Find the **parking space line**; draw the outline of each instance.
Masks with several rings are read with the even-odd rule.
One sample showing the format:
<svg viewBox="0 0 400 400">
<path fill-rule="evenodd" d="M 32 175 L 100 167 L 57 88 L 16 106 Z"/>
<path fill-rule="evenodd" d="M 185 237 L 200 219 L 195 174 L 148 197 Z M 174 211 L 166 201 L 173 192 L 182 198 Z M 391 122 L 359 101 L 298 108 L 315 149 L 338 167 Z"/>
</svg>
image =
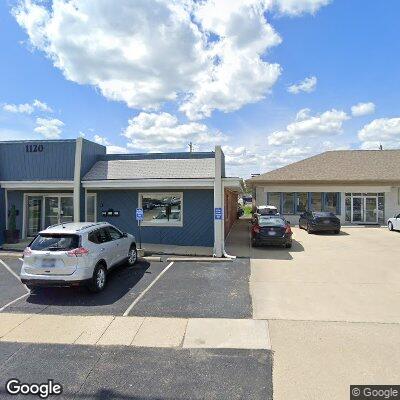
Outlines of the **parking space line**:
<svg viewBox="0 0 400 400">
<path fill-rule="evenodd" d="M 161 272 L 150 284 L 133 302 L 124 313 L 123 316 L 126 317 L 128 316 L 130 312 L 133 308 L 143 297 L 151 288 L 161 277 L 174 263 L 175 262 L 171 262 L 165 269 L 161 271 Z"/>
<path fill-rule="evenodd" d="M 21 280 L 19 276 L 2 260 L 0 258 L 0 263 L 17 279 L 20 283 L 21 281 Z"/>
<path fill-rule="evenodd" d="M 7 308 L 13 304 L 26 297 L 30 295 L 30 292 L 27 293 L 21 296 L 16 299 L 13 300 L 2 307 L 0 308 L 0 312 L 2 312 Z"/>
</svg>

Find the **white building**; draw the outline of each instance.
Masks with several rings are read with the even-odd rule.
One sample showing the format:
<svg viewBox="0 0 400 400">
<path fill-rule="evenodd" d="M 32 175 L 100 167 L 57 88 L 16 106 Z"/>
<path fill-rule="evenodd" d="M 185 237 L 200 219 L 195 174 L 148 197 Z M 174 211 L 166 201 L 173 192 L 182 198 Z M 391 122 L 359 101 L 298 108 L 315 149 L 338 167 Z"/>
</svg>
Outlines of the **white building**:
<svg viewBox="0 0 400 400">
<path fill-rule="evenodd" d="M 340 218 L 343 225 L 358 224 L 385 224 L 387 219 L 400 212 L 400 150 L 341 150 L 326 152 L 249 179 L 247 185 L 252 187 L 256 205 L 270 204 L 276 206 L 282 214 L 293 224 L 297 224 L 299 215 L 306 210 L 325 211 L 332 211 Z"/>
</svg>

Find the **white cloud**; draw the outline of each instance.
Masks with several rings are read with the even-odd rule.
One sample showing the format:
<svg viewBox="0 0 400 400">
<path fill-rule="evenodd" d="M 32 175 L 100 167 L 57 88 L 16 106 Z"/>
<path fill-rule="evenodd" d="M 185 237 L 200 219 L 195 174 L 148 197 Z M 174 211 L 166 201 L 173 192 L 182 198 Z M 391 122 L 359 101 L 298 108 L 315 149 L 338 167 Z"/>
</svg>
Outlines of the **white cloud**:
<svg viewBox="0 0 400 400">
<path fill-rule="evenodd" d="M 342 133 L 342 128 L 343 122 L 349 119 L 349 116 L 343 111 L 333 109 L 314 116 L 310 115 L 310 109 L 303 109 L 297 114 L 296 121 L 291 123 L 282 131 L 277 131 L 268 136 L 268 144 L 273 145 L 292 144 L 301 138 L 319 137 Z"/>
<path fill-rule="evenodd" d="M 301 14 L 308 13 L 315 14 L 320 8 L 329 4 L 332 0 L 271 0 L 271 2 L 274 6 L 278 8 L 279 12 L 283 14 L 288 14 L 294 16 L 303 15 Z"/>
<path fill-rule="evenodd" d="M 287 90 L 289 93 L 296 94 L 303 92 L 309 93 L 315 90 L 317 83 L 317 79 L 315 76 L 311 76 L 306 78 L 302 81 L 296 84 L 294 84 L 288 87 Z"/>
<path fill-rule="evenodd" d="M 31 114 L 36 111 L 51 112 L 52 112 L 52 109 L 45 103 L 39 100 L 35 99 L 31 104 L 27 103 L 19 104 L 3 104 L 3 110 L 9 112 L 16 113 L 20 113 Z"/>
<path fill-rule="evenodd" d="M 194 122 L 184 123 L 180 123 L 175 116 L 165 112 L 159 113 L 149 113 L 141 112 L 139 115 L 129 120 L 126 128 L 124 134 L 130 141 L 128 147 L 142 150 L 151 151 L 182 150 L 187 150 L 188 143 L 191 142 L 195 145 L 204 148 L 209 148 L 226 140 L 226 138 L 220 131 L 212 131 L 204 124 Z"/>
<path fill-rule="evenodd" d="M 381 119 L 376 119 L 369 123 L 364 126 L 358 133 L 358 137 L 362 143 L 361 144 L 361 149 L 378 149 L 382 143 L 383 148 L 400 148 L 400 118 L 379 118 Z"/>
<path fill-rule="evenodd" d="M 124 154 L 128 153 L 128 151 L 126 147 L 118 146 L 111 144 L 107 138 L 101 136 L 96 134 L 95 136 L 94 134 L 93 140 L 97 143 L 106 146 L 106 150 L 108 154 Z"/>
<path fill-rule="evenodd" d="M 375 105 L 372 101 L 367 103 L 359 103 L 351 107 L 351 111 L 352 115 L 356 117 L 360 116 L 364 116 L 375 112 Z"/>
<path fill-rule="evenodd" d="M 33 130 L 37 133 L 39 133 L 42 135 L 47 139 L 56 139 L 60 138 L 60 137 L 62 130 L 61 128 L 65 125 L 63 122 L 58 119 L 37 118 L 36 121 L 37 127 Z"/>
<path fill-rule="evenodd" d="M 82 84 L 94 85 L 108 99 L 125 102 L 129 107 L 147 110 L 159 108 L 165 101 L 176 101 L 189 118 L 196 119 L 207 117 L 216 109 L 228 112 L 238 109 L 248 103 L 259 101 L 269 92 L 281 73 L 281 67 L 275 63 L 268 63 L 264 57 L 268 49 L 279 44 L 282 40 L 266 19 L 266 13 L 277 9 L 281 13 L 296 15 L 306 12 L 314 13 L 321 6 L 327 4 L 328 0 L 207 0 L 200 2 L 192 0 L 152 0 L 142 1 L 120 0 L 114 3 L 107 0 L 54 0 L 50 6 L 39 0 L 20 0 L 13 13 L 19 25 L 25 29 L 32 46 L 43 51 L 63 73 L 67 79 Z"/>
<path fill-rule="evenodd" d="M 238 147 L 228 146 L 222 146 L 222 149 L 225 155 L 225 162 L 227 166 L 242 166 L 257 165 L 262 161 L 262 157 L 254 152 L 250 151 L 243 146 Z"/>
</svg>

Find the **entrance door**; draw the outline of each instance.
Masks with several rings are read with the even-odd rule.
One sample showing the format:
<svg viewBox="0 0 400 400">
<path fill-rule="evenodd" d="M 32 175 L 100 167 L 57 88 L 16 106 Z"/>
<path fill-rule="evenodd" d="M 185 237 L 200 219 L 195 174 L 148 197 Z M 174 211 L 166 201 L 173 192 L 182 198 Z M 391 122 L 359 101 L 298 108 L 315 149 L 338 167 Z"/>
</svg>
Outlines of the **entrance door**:
<svg viewBox="0 0 400 400">
<path fill-rule="evenodd" d="M 59 222 L 59 197 L 45 197 L 45 217 L 44 226 L 47 227 L 58 224 Z"/>
<path fill-rule="evenodd" d="M 352 197 L 352 222 L 355 223 L 360 223 L 364 222 L 364 202 L 362 197 Z"/>
<path fill-rule="evenodd" d="M 42 223 L 42 208 L 43 200 L 42 196 L 28 196 L 27 203 L 27 236 L 30 237 L 36 236 L 41 229 Z"/>
<path fill-rule="evenodd" d="M 378 221 L 377 199 L 376 197 L 375 197 L 366 197 L 364 198 L 365 204 L 365 222 L 368 223 L 377 223 Z"/>
</svg>

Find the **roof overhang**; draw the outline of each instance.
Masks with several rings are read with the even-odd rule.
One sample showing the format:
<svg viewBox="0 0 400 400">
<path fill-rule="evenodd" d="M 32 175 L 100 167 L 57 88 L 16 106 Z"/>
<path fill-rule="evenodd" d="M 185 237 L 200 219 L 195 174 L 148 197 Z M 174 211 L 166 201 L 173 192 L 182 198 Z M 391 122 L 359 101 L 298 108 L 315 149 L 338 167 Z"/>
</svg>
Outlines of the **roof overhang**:
<svg viewBox="0 0 400 400">
<path fill-rule="evenodd" d="M 243 179 L 236 177 L 228 177 L 226 178 L 222 178 L 222 183 L 223 181 L 224 188 L 241 193 L 245 192 L 244 191 L 244 184 Z"/>
<path fill-rule="evenodd" d="M 400 186 L 400 181 L 384 180 L 374 180 L 366 181 L 354 180 L 348 179 L 350 180 L 325 180 L 327 181 L 319 180 L 282 180 L 277 181 L 257 180 L 247 180 L 246 184 L 251 187 L 260 186 L 288 186 L 297 185 L 318 186 L 316 185 L 347 186 Z"/>
<path fill-rule="evenodd" d="M 0 181 L 0 187 L 5 189 L 22 190 L 29 190 L 34 189 L 41 190 L 64 189 L 73 189 L 74 185 L 74 181 Z"/>
<path fill-rule="evenodd" d="M 82 181 L 82 186 L 87 189 L 178 189 L 209 189 L 214 187 L 214 179 L 210 178 L 203 179 L 150 179 L 128 180 L 104 180 Z"/>
</svg>

